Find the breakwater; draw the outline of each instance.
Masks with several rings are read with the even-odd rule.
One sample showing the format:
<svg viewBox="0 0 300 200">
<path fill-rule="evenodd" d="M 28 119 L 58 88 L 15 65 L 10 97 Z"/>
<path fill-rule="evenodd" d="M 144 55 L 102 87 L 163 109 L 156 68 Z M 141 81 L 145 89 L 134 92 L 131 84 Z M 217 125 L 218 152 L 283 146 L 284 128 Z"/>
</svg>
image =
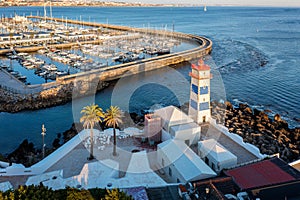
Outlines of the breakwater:
<svg viewBox="0 0 300 200">
<path fill-rule="evenodd" d="M 27 90 L 25 94 L 19 91 L 6 89 L 10 87 L 4 87 L 2 86 L 0 91 L 3 95 L 0 96 L 0 112 L 17 112 L 23 110 L 28 110 L 44 108 L 65 103 L 75 98 L 94 93 L 99 90 L 103 89 L 107 85 L 107 81 L 118 79 L 124 76 L 128 76 L 136 74 L 161 68 L 166 66 L 194 60 L 209 54 L 212 50 L 212 41 L 209 39 L 204 37 L 188 34 L 167 31 L 159 30 L 153 30 L 112 25 L 77 21 L 73 20 L 67 20 L 67 23 L 84 25 L 87 26 L 100 27 L 123 31 L 147 34 L 163 35 L 165 36 L 183 39 L 192 42 L 196 43 L 200 46 L 189 50 L 141 60 L 128 63 L 105 67 L 86 72 L 82 72 L 75 74 L 56 78 L 56 82 L 52 83 L 50 89 L 47 83 L 39 85 L 40 91 L 34 90 Z M 60 22 L 64 22 L 66 21 L 58 18 L 46 18 L 48 20 L 54 20 Z M 27 86 L 23 85 L 19 88 L 35 88 L 35 86 Z M 29 47 L 28 51 L 38 50 L 40 47 L 35 48 Z M 32 16 L 28 18 L 44 19 L 44 18 Z M 76 44 L 59 44 L 62 45 L 78 45 Z M 22 51 L 26 51 L 26 48 L 22 49 Z"/>
</svg>

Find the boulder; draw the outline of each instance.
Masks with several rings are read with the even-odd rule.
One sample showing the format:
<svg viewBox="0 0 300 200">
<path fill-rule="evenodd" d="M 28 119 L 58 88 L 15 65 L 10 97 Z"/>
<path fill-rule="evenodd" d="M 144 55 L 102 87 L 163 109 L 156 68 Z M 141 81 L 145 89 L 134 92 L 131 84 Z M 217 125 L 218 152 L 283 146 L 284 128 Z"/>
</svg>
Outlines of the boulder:
<svg viewBox="0 0 300 200">
<path fill-rule="evenodd" d="M 281 118 L 279 114 L 275 114 L 274 119 L 274 121 L 279 122 L 281 121 Z"/>
<path fill-rule="evenodd" d="M 232 111 L 233 109 L 233 105 L 228 101 L 226 101 L 225 104 L 226 106 L 226 110 Z"/>
</svg>

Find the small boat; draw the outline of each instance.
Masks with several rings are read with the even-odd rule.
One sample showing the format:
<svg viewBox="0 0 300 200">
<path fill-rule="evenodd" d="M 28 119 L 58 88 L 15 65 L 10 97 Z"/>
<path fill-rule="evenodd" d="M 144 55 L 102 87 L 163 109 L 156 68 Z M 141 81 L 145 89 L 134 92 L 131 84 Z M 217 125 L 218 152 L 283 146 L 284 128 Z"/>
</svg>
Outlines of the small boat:
<svg viewBox="0 0 300 200">
<path fill-rule="evenodd" d="M 9 55 L 8 58 L 13 59 L 17 59 L 19 57 L 16 55 Z"/>
<path fill-rule="evenodd" d="M 18 79 L 21 81 L 26 81 L 27 77 L 25 76 L 20 76 Z"/>
<path fill-rule="evenodd" d="M 48 72 L 44 71 L 38 74 L 40 76 L 46 76 Z"/>
<path fill-rule="evenodd" d="M 203 9 L 204 9 L 204 12 L 208 11 L 207 10 L 206 4 Z"/>
<path fill-rule="evenodd" d="M 134 61 L 139 59 L 139 55 L 135 54 L 131 54 L 129 57 L 129 58 L 130 61 Z"/>
<path fill-rule="evenodd" d="M 158 53 L 158 51 L 155 47 L 154 49 L 149 50 L 148 49 L 147 54 L 152 55 L 154 55 Z"/>
<path fill-rule="evenodd" d="M 32 62 L 37 65 L 41 65 L 45 63 L 45 61 L 40 59 L 36 59 Z"/>
<path fill-rule="evenodd" d="M 49 65 L 45 65 L 41 68 L 47 71 L 56 71 L 57 69 L 58 68 L 54 65 L 53 64 Z"/>
<path fill-rule="evenodd" d="M 44 54 L 48 53 L 48 51 L 43 49 L 41 49 L 37 51 L 39 54 Z"/>
<path fill-rule="evenodd" d="M 157 54 L 160 55 L 169 54 L 170 53 L 170 49 L 168 48 L 162 48 L 164 49 L 160 49 Z"/>
<path fill-rule="evenodd" d="M 32 64 L 25 66 L 27 69 L 33 69 L 37 67 L 38 66 L 36 66 Z"/>
<path fill-rule="evenodd" d="M 7 69 L 9 67 L 5 65 L 1 65 L 0 67 L 3 69 Z"/>
<path fill-rule="evenodd" d="M 15 71 L 13 71 L 9 73 L 14 76 L 19 75 L 19 72 Z"/>
<path fill-rule="evenodd" d="M 56 74 L 57 76 L 61 76 L 68 75 L 68 72 L 64 71 L 57 71 Z"/>
</svg>

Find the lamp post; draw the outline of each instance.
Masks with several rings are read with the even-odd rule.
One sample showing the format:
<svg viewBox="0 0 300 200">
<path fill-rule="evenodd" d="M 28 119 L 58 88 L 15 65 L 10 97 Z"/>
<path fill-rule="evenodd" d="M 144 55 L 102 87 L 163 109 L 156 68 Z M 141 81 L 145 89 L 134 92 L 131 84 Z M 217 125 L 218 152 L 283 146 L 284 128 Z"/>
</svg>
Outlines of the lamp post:
<svg viewBox="0 0 300 200">
<path fill-rule="evenodd" d="M 42 128 L 42 134 L 41 132 L 42 137 L 42 141 L 43 145 L 42 149 L 43 159 L 45 155 L 45 147 L 44 138 L 46 134 L 46 129 L 43 123 Z"/>
</svg>

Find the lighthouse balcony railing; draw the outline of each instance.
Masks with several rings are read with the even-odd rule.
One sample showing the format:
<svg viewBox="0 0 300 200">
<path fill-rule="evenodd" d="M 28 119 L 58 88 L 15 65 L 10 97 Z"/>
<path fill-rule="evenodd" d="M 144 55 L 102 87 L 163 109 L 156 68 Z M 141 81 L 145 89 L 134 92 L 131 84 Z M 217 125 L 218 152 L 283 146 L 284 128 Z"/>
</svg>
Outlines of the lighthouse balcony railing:
<svg viewBox="0 0 300 200">
<path fill-rule="evenodd" d="M 196 75 L 191 72 L 188 74 L 193 78 L 200 80 L 205 79 L 212 79 L 213 78 L 212 74 L 199 76 L 200 75 Z"/>
</svg>

